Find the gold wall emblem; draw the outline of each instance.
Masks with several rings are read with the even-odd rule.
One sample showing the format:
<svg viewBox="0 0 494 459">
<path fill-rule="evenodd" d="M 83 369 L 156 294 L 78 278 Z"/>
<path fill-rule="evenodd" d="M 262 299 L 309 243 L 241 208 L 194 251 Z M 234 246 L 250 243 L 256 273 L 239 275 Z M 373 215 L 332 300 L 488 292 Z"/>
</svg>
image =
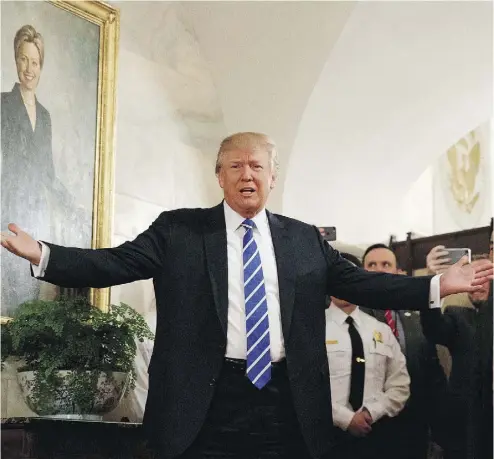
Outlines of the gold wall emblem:
<svg viewBox="0 0 494 459">
<path fill-rule="evenodd" d="M 449 168 L 449 187 L 453 197 L 458 207 L 463 211 L 470 214 L 474 208 L 479 198 L 479 192 L 475 190 L 481 161 L 481 153 L 479 141 L 476 140 L 475 131 L 471 132 L 450 148 L 447 152 L 447 156 Z"/>
</svg>

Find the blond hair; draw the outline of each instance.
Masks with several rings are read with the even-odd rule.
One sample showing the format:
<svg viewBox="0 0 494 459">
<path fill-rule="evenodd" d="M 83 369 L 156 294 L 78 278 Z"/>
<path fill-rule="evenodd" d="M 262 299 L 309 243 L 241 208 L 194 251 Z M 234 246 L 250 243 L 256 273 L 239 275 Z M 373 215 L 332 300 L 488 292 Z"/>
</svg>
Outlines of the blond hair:
<svg viewBox="0 0 494 459">
<path fill-rule="evenodd" d="M 276 146 L 273 140 L 265 134 L 253 132 L 241 132 L 229 136 L 222 141 L 217 156 L 215 169 L 215 173 L 218 174 L 222 166 L 224 155 L 229 151 L 236 149 L 240 149 L 255 150 L 260 149 L 268 153 L 273 174 L 276 178 L 279 168 L 279 164 L 277 150 Z"/>
<path fill-rule="evenodd" d="M 38 51 L 40 58 L 40 68 L 42 68 L 44 61 L 44 40 L 41 34 L 37 32 L 33 26 L 29 25 L 25 25 L 17 31 L 14 40 L 14 47 L 15 59 L 17 60 L 19 53 L 20 48 L 23 43 L 33 43 L 36 47 Z"/>
</svg>

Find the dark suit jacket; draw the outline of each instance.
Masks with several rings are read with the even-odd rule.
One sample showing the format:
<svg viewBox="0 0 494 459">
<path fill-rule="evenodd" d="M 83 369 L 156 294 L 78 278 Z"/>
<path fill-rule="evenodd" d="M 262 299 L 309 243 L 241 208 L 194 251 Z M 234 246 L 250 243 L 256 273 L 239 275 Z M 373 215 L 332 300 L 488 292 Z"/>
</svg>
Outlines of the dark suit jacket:
<svg viewBox="0 0 494 459">
<path fill-rule="evenodd" d="M 425 335 L 436 343 L 446 346 L 451 353 L 452 365 L 448 390 L 448 402 L 446 414 L 447 424 L 447 438 L 444 446 L 449 458 L 468 459 L 492 459 L 492 300 L 489 305 L 478 312 L 474 308 L 460 307 L 447 307 L 442 315 L 440 309 L 421 313 L 421 319 Z"/>
<path fill-rule="evenodd" d="M 150 227 L 133 241 L 111 249 L 89 250 L 52 246 L 49 263 L 44 280 L 67 287 L 105 287 L 153 277 L 157 304 L 157 326 L 154 350 L 149 369 L 149 390 L 144 422 L 155 441 L 159 442 L 163 456 L 172 457 L 181 453 L 191 444 L 204 422 L 224 360 L 227 338 L 228 288 L 227 244 L 223 204 L 209 209 L 182 209 L 162 213 Z M 325 345 L 325 300 L 327 294 L 376 308 L 428 308 L 430 278 L 415 278 L 369 273 L 354 267 L 323 241 L 316 227 L 267 212 L 277 264 L 282 325 L 288 374 L 295 408 L 303 435 L 312 455 L 319 456 L 331 449 L 333 431 L 329 371 Z"/>
<path fill-rule="evenodd" d="M 441 439 L 443 434 L 441 411 L 442 413 L 447 387 L 447 383 L 445 375 L 438 358 L 435 345 L 427 340 L 423 334 L 419 315 L 413 312 L 398 311 L 403 328 L 405 343 L 405 352 L 407 363 L 407 368 L 411 379 L 410 390 L 411 394 L 403 411 L 400 415 L 405 425 L 403 429 L 409 444 L 406 449 L 414 452 L 409 457 L 419 458 L 427 456 L 427 452 L 429 437 L 428 433 L 430 428 L 435 439 Z M 382 322 L 387 323 L 383 311 L 374 310 L 369 312 Z"/>
</svg>

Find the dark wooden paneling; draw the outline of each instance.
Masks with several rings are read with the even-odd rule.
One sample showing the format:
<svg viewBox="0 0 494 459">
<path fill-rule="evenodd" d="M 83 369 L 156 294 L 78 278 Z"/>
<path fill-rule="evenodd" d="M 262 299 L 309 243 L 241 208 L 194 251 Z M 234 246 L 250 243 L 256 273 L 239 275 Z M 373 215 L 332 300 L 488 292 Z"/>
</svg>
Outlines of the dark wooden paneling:
<svg viewBox="0 0 494 459">
<path fill-rule="evenodd" d="M 489 252 L 489 242 L 492 231 L 492 220 L 491 225 L 462 231 L 442 234 L 421 238 L 413 239 L 409 232 L 405 241 L 391 241 L 390 246 L 397 256 L 398 265 L 410 275 L 417 269 L 421 269 L 426 267 L 426 257 L 432 248 L 438 245 L 442 245 L 451 248 L 470 248 L 472 252 L 472 256 L 478 254 L 485 254 Z"/>
<path fill-rule="evenodd" d="M 14 418 L 2 420 L 1 459 L 154 459 L 153 453 L 147 448 L 141 424 L 117 422 L 107 422 L 56 420 L 37 418 Z"/>
</svg>

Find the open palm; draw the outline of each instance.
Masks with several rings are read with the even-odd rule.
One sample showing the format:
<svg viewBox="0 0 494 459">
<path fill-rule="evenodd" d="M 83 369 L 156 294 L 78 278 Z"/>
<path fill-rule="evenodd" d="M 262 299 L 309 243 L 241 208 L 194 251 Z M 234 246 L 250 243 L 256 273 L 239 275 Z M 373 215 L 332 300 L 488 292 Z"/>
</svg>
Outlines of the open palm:
<svg viewBox="0 0 494 459">
<path fill-rule="evenodd" d="M 13 233 L 5 232 L 1 232 L 1 245 L 13 254 L 26 259 L 32 263 L 38 266 L 41 255 L 41 249 L 39 243 L 27 233 L 23 231 L 15 224 L 9 224 L 8 229 Z"/>
<path fill-rule="evenodd" d="M 455 293 L 472 292 L 481 288 L 482 285 L 493 279 L 494 273 L 494 266 L 491 260 L 478 260 L 469 264 L 467 257 L 464 257 L 445 271 L 440 280 L 441 290 L 441 298 Z"/>
</svg>

